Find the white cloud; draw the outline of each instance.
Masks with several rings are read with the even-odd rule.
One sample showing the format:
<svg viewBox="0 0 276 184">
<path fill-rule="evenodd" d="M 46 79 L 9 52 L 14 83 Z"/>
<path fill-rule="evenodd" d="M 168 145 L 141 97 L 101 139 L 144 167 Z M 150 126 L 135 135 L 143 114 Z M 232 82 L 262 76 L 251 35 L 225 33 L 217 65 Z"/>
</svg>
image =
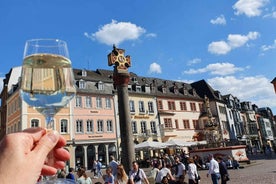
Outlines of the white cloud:
<svg viewBox="0 0 276 184">
<path fill-rule="evenodd" d="M 150 74 L 154 73 L 158 73 L 158 74 L 162 73 L 162 70 L 160 65 L 154 62 L 154 63 L 151 64 L 149 68 L 149 72 Z"/>
<path fill-rule="evenodd" d="M 234 11 L 235 9 L 235 14 L 238 15 L 244 14 L 249 17 L 252 17 L 261 15 L 262 11 L 261 8 L 265 6 L 269 1 L 270 0 L 238 0 L 238 2 L 236 2 L 233 6 Z"/>
<path fill-rule="evenodd" d="M 246 35 L 234 34 L 229 34 L 227 39 L 227 43 L 226 41 L 219 41 L 213 42 L 208 45 L 208 51 L 211 53 L 220 55 L 225 54 L 226 54 L 232 50 L 232 49 L 240 47 L 244 45 L 250 40 L 254 40 L 258 38 L 259 37 L 259 33 L 257 32 L 250 32 Z"/>
<path fill-rule="evenodd" d="M 196 64 L 201 62 L 201 59 L 199 58 L 195 58 L 193 59 L 188 61 L 187 64 L 188 66 Z"/>
<path fill-rule="evenodd" d="M 211 53 L 220 55 L 221 54 L 226 54 L 231 51 L 231 47 L 224 41 L 215 41 L 217 42 L 213 42 L 208 45 L 208 51 Z"/>
<path fill-rule="evenodd" d="M 157 37 L 157 34 L 153 33 L 150 33 L 146 34 L 146 37 L 150 37 L 154 38 Z"/>
<path fill-rule="evenodd" d="M 190 69 L 183 72 L 185 74 L 193 74 L 204 73 L 209 72 L 214 75 L 219 75 L 223 76 L 226 75 L 233 74 L 238 71 L 242 71 L 245 69 L 238 67 L 237 68 L 234 64 L 228 63 L 213 63 L 208 65 L 204 68 L 196 69 Z"/>
<path fill-rule="evenodd" d="M 276 106 L 276 96 L 274 92 L 273 86 L 270 82 L 270 80 L 263 76 L 252 76 L 248 77 L 238 78 L 234 76 L 227 76 L 223 77 L 217 77 L 209 79 L 207 81 L 215 90 L 219 90 L 222 94 L 223 95 L 231 94 L 237 97 L 242 101 L 250 101 L 254 104 L 255 104 L 259 107 L 266 107 L 275 108 Z"/>
<path fill-rule="evenodd" d="M 226 20 L 224 16 L 225 15 L 221 15 L 215 19 L 211 19 L 210 23 L 213 24 L 225 25 L 226 24 Z"/>
<path fill-rule="evenodd" d="M 134 40 L 138 39 L 141 35 L 145 33 L 146 31 L 145 29 L 134 24 L 129 22 L 117 22 L 116 20 L 112 20 L 112 22 L 103 26 L 101 26 L 97 32 L 90 34 L 86 32 L 83 34 L 87 37 L 93 40 L 96 40 L 102 43 L 109 45 L 114 45 L 112 44 L 118 45 L 123 42 L 129 40 Z"/>
<path fill-rule="evenodd" d="M 267 51 L 272 49 L 276 49 L 276 40 L 273 41 L 275 42 L 271 45 L 262 45 L 261 48 L 262 51 Z"/>
</svg>

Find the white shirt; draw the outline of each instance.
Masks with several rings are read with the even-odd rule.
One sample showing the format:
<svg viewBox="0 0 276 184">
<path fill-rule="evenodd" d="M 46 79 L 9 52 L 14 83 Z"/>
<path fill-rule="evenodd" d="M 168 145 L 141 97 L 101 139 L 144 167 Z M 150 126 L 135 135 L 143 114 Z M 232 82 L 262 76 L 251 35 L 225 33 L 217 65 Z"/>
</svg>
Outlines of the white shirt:
<svg viewBox="0 0 276 184">
<path fill-rule="evenodd" d="M 162 168 L 158 173 L 155 180 L 157 184 L 158 183 L 162 183 L 161 182 L 164 176 L 166 176 L 170 173 L 171 173 L 170 169 L 169 169 L 165 167 L 166 168 Z"/>
<path fill-rule="evenodd" d="M 194 180 L 196 176 L 198 176 L 197 170 L 197 166 L 193 163 L 190 163 L 188 166 L 188 178 Z"/>
<path fill-rule="evenodd" d="M 208 174 L 214 174 L 219 173 L 219 165 L 217 161 L 213 158 L 210 160 L 210 162 Z"/>
<path fill-rule="evenodd" d="M 178 169 L 178 173 L 176 173 L 176 177 L 180 177 L 181 175 L 185 175 L 183 174 L 186 169 L 184 164 L 181 162 L 180 161 L 177 165 Z"/>
<path fill-rule="evenodd" d="M 133 183 L 137 184 L 142 184 L 144 179 L 146 178 L 146 175 L 143 169 L 139 168 L 139 174 L 140 180 L 136 182 Z M 131 170 L 129 173 L 129 177 L 132 181 L 136 175 L 138 172 L 138 171 Z"/>
</svg>

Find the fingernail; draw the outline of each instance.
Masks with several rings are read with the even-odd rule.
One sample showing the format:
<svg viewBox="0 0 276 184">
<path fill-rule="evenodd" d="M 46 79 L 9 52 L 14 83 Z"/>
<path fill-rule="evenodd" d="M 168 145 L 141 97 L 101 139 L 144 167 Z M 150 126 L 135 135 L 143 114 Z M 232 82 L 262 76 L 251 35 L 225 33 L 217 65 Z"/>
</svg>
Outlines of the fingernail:
<svg viewBox="0 0 276 184">
<path fill-rule="evenodd" d="M 52 139 L 50 140 L 55 143 L 57 140 L 59 135 L 57 131 L 54 130 L 50 132 L 46 135 L 50 138 L 48 139 Z"/>
</svg>

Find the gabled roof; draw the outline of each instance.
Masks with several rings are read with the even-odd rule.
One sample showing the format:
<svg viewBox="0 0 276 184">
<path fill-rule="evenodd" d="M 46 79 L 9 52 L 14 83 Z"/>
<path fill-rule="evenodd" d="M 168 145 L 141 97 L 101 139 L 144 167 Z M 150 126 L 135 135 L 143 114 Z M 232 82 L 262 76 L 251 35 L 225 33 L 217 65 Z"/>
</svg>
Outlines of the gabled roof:
<svg viewBox="0 0 276 184">
<path fill-rule="evenodd" d="M 204 98 L 205 95 L 211 100 L 223 101 L 222 100 L 220 97 L 220 92 L 216 90 L 215 90 L 203 79 L 201 80 L 200 80 L 196 82 L 191 83 L 191 86 L 196 89 L 198 95 L 202 98 Z"/>
</svg>

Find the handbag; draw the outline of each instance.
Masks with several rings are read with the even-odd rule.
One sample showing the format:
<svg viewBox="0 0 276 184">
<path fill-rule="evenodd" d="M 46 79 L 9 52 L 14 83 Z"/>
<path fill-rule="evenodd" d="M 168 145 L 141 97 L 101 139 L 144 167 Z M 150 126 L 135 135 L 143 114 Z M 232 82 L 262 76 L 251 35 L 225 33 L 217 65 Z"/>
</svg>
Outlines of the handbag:
<svg viewBox="0 0 276 184">
<path fill-rule="evenodd" d="M 224 181 L 229 181 L 230 179 L 228 174 L 225 174 L 223 177 Z"/>
<path fill-rule="evenodd" d="M 200 175 L 196 174 L 195 176 L 195 180 L 197 180 L 197 181 L 201 179 Z"/>
</svg>

